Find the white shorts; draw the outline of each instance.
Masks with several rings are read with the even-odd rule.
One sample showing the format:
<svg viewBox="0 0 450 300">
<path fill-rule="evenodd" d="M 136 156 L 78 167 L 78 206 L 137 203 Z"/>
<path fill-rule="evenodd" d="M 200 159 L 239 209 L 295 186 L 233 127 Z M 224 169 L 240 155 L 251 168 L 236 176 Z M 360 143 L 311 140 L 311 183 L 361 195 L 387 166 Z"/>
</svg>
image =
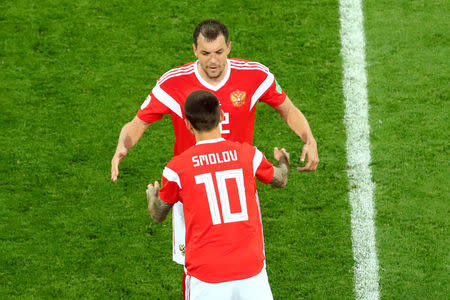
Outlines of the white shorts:
<svg viewBox="0 0 450 300">
<path fill-rule="evenodd" d="M 192 276 L 187 275 L 185 283 L 185 300 L 212 300 L 210 299 L 219 300 L 273 300 L 272 294 L 268 280 L 266 269 L 265 266 L 259 274 L 246 279 L 230 281 L 218 283 L 210 283 L 204 282 Z"/>
</svg>

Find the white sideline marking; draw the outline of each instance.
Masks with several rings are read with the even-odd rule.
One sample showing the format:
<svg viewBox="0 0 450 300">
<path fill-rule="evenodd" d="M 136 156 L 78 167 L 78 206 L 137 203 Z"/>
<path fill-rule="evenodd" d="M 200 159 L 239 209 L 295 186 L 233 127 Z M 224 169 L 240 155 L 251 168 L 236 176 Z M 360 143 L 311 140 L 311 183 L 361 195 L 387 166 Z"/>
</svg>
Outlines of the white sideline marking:
<svg viewBox="0 0 450 300">
<path fill-rule="evenodd" d="M 354 269 L 354 279 L 356 299 L 379 299 L 378 262 L 376 249 L 374 220 L 375 212 L 373 198 L 374 185 L 372 181 L 370 143 L 370 131 L 368 117 L 367 78 L 365 56 L 365 43 L 362 8 L 361 0 L 340 0 L 340 16 L 341 26 L 340 31 L 342 47 L 341 52 L 343 59 L 343 91 L 345 99 L 345 114 L 344 121 L 347 133 L 347 163 L 350 192 L 349 196 L 352 209 L 351 215 L 352 245 L 355 264 Z"/>
</svg>

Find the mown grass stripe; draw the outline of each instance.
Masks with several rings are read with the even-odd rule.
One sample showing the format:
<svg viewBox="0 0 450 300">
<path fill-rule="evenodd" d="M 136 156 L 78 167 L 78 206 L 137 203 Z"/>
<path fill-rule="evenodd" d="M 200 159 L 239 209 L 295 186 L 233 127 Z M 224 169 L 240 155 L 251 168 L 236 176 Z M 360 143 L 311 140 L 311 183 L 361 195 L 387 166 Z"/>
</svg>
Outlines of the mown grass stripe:
<svg viewBox="0 0 450 300">
<path fill-rule="evenodd" d="M 367 79 L 365 57 L 365 41 L 363 23 L 363 17 L 361 0 L 340 0 L 340 16 L 341 26 L 340 31 L 342 47 L 341 52 L 343 59 L 343 90 L 345 101 L 345 114 L 344 119 L 347 135 L 347 153 L 348 175 L 350 188 L 349 197 L 352 209 L 351 218 L 353 255 L 355 260 L 354 275 L 356 299 L 379 299 L 378 268 L 378 263 L 375 238 L 375 229 L 374 220 L 375 212 L 373 198 L 374 184 L 372 180 L 370 145 L 370 129 L 368 119 Z"/>
</svg>

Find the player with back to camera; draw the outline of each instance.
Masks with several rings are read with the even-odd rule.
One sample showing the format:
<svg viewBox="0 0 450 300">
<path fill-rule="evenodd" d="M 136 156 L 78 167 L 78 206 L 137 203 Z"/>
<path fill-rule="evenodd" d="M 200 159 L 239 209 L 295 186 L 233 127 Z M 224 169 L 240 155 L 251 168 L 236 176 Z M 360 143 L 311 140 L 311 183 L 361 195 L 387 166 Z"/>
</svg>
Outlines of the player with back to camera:
<svg viewBox="0 0 450 300">
<path fill-rule="evenodd" d="M 224 116 L 220 126 L 222 137 L 228 140 L 242 142 L 253 143 L 253 135 L 256 104 L 262 102 L 269 104 L 277 111 L 290 127 L 304 142 L 300 159 L 302 161 L 306 160 L 306 165 L 297 168 L 298 171 L 314 171 L 317 167 L 319 160 L 316 142 L 306 119 L 299 109 L 294 105 L 278 84 L 274 76 L 267 67 L 259 63 L 240 59 L 228 59 L 231 48 L 231 43 L 227 27 L 219 21 L 209 19 L 203 21 L 196 26 L 193 35 L 193 51 L 198 60 L 173 69 L 161 76 L 132 121 L 124 125 L 120 134 L 116 150 L 111 162 L 111 180 L 116 181 L 119 174 L 119 164 L 141 137 L 143 133 L 152 123 L 162 118 L 164 114 L 171 114 L 175 135 L 174 154 L 178 155 L 191 146 L 195 144 L 195 138 L 188 130 L 184 123 L 184 102 L 187 96 L 194 90 L 207 90 L 213 92 L 219 99 Z M 179 202 L 174 205 L 172 218 L 173 226 L 173 260 L 180 264 L 184 264 L 184 251 L 185 230 L 182 204 Z"/>
<path fill-rule="evenodd" d="M 161 190 L 157 181 L 147 186 L 148 211 L 155 222 L 163 222 L 174 203 L 183 202 L 186 230 L 185 266 L 187 271 L 185 286 L 185 299 L 198 300 L 202 299 L 227 300 L 273 299 L 266 272 L 261 216 L 255 178 L 264 183 L 270 183 L 273 187 L 281 188 L 286 185 L 289 174 L 289 154 L 283 149 L 274 148 L 274 157 L 280 164 L 275 168 L 257 148 L 248 144 L 228 141 L 221 137 L 219 121 L 223 121 L 224 115 L 216 96 L 209 91 L 199 90 L 191 93 L 187 98 L 184 106 L 186 127 L 195 136 L 196 144 L 179 155 L 171 159 L 163 171 Z"/>
</svg>

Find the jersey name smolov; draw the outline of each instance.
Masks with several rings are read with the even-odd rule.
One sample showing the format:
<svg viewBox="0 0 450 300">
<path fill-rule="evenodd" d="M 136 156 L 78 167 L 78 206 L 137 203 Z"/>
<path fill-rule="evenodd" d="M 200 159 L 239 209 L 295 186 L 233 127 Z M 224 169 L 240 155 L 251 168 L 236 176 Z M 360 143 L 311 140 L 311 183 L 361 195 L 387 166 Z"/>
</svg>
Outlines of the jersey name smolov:
<svg viewBox="0 0 450 300">
<path fill-rule="evenodd" d="M 192 157 L 193 167 L 196 167 L 206 165 L 211 165 L 224 163 L 232 161 L 237 161 L 237 158 L 238 159 L 236 150 L 228 150 L 220 153 L 212 153 L 201 155 L 197 155 Z"/>
</svg>

